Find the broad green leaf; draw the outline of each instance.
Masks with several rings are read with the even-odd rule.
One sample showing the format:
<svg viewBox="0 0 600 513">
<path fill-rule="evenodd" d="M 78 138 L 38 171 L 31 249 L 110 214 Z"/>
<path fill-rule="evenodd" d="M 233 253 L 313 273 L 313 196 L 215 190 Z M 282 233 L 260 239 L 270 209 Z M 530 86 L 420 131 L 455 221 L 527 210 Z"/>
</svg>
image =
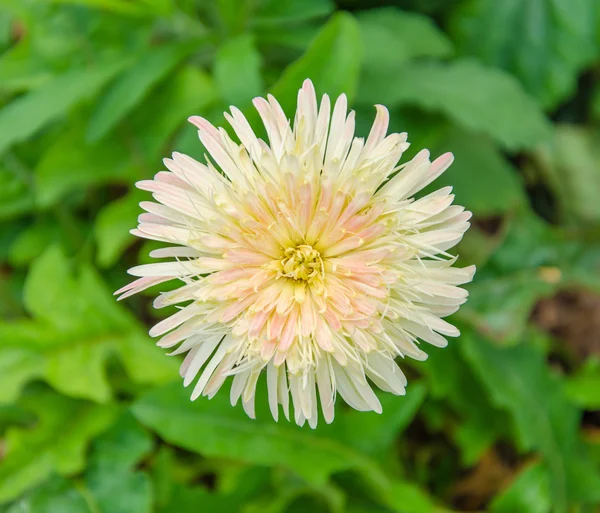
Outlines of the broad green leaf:
<svg viewBox="0 0 600 513">
<path fill-rule="evenodd" d="M 525 331 L 531 312 L 537 301 L 543 297 L 550 296 L 557 288 L 557 283 L 547 282 L 542 273 L 529 270 L 525 270 L 512 274 L 503 275 L 496 277 L 482 276 L 468 286 L 470 301 L 463 307 L 458 315 L 484 333 L 498 340 L 502 340 L 506 343 L 514 343 L 518 341 Z"/>
<path fill-rule="evenodd" d="M 416 13 L 402 11 L 396 8 L 389 7 L 359 12 L 357 16 L 364 45 L 364 60 L 363 73 L 391 70 L 398 70 L 404 62 L 417 57 L 445 57 L 452 53 L 452 42 L 436 27 L 431 19 Z"/>
<path fill-rule="evenodd" d="M 527 202 L 519 175 L 488 137 L 474 134 L 455 127 L 448 127 L 430 149 L 435 156 L 450 150 L 454 155 L 455 159 L 451 167 L 431 185 L 429 189 L 438 189 L 445 185 L 451 185 L 456 196 L 456 203 L 464 206 L 478 216 L 487 216 L 501 214 Z"/>
<path fill-rule="evenodd" d="M 252 21 L 258 25 L 276 24 L 290 22 L 295 23 L 329 15 L 334 9 L 336 4 L 331 0 L 259 0 L 258 4 L 259 6 L 256 13 L 256 18 Z"/>
<path fill-rule="evenodd" d="M 389 106 L 412 105 L 443 113 L 462 127 L 477 132 L 486 133 L 506 147 L 513 150 L 531 147 L 549 138 L 551 134 L 549 123 L 533 99 L 523 90 L 518 81 L 503 71 L 487 67 L 470 60 L 457 60 L 450 63 L 435 63 L 423 62 L 405 65 L 390 73 L 372 73 L 364 77 L 359 94 L 359 100 L 363 103 L 382 103 Z"/>
<path fill-rule="evenodd" d="M 373 471 L 373 464 L 363 456 L 338 441 L 298 427 L 285 421 L 278 424 L 268 419 L 253 420 L 248 418 L 241 408 L 232 408 L 225 394 L 218 394 L 211 400 L 189 401 L 189 392 L 178 383 L 152 390 L 133 406 L 133 412 L 142 423 L 155 431 L 164 439 L 173 444 L 209 457 L 230 458 L 259 465 L 280 466 L 292 469 L 308 481 L 317 484 L 326 482 L 328 476 L 334 472 L 347 469 L 355 469 L 369 473 Z M 316 467 L 314 461 L 320 461 Z"/>
<path fill-rule="evenodd" d="M 597 192 L 600 188 L 600 174 L 598 170 L 598 163 L 600 159 L 600 131 L 567 125 L 557 125 L 553 140 L 539 149 L 537 156 L 541 171 L 547 179 L 560 203 L 563 213 L 567 219 L 585 222 L 600 223 L 600 204 L 597 197 Z"/>
<path fill-rule="evenodd" d="M 255 46 L 253 39 L 250 35 L 243 35 L 229 40 L 220 47 L 216 54 L 213 69 L 216 85 L 221 97 L 227 104 L 242 107 L 249 103 L 253 98 L 260 95 L 264 89 L 260 71 L 262 59 Z"/>
<path fill-rule="evenodd" d="M 69 71 L 62 75 L 47 81 L 34 90 L 14 100 L 0 110 L 0 153 L 4 152 L 7 148 L 32 136 L 49 123 L 63 116 L 74 106 L 83 101 L 92 97 L 126 65 L 128 59 L 122 58 L 112 62 L 85 69 L 76 69 Z"/>
<path fill-rule="evenodd" d="M 10 399 L 17 395 L 24 384 L 35 377 L 43 378 L 56 389 L 69 396 L 87 398 L 100 402 L 110 400 L 111 391 L 106 374 L 106 364 L 111 354 L 118 353 L 128 373 L 134 381 L 142 383 L 164 382 L 175 377 L 177 361 L 168 358 L 150 341 L 136 321 L 116 302 L 93 269 L 84 265 L 75 277 L 66 259 L 58 248 L 50 248 L 35 261 L 25 283 L 25 306 L 34 319 L 30 321 L 7 321 L 0 324 L 0 364 L 9 368 L 8 376 L 2 378 L 10 381 L 3 398 Z M 13 368 L 13 363 L 21 362 L 21 368 Z"/>
<path fill-rule="evenodd" d="M 92 142 L 97 141 L 102 138 L 133 110 L 160 81 L 165 79 L 168 74 L 188 55 L 195 49 L 197 45 L 174 43 L 156 48 L 152 48 L 132 66 L 124 72 L 106 92 L 91 118 L 87 132 L 86 140 Z"/>
<path fill-rule="evenodd" d="M 145 425 L 169 443 L 200 454 L 207 458 L 225 458 L 252 464 L 276 467 L 292 470 L 313 486 L 323 486 L 331 474 L 345 470 L 352 470 L 359 473 L 381 503 L 401 513 L 401 495 L 397 493 L 395 485 L 373 460 L 344 442 L 344 436 L 337 424 L 323 425 L 312 431 L 301 428 L 284 420 L 276 424 L 263 409 L 265 401 L 259 401 L 257 420 L 249 419 L 241 408 L 231 407 L 226 394 L 217 394 L 212 400 L 189 401 L 189 392 L 177 383 L 151 390 L 132 406 L 133 414 Z M 419 496 L 427 497 L 420 489 Z"/>
<path fill-rule="evenodd" d="M 380 399 L 383 409 L 383 413 L 378 415 L 367 414 L 353 410 L 344 413 L 335 421 L 340 423 L 340 439 L 361 452 L 382 459 L 391 451 L 396 440 L 415 417 L 425 398 L 426 390 L 422 383 L 411 383 L 407 390 L 406 396 L 400 398 L 390 394 L 380 394 Z M 360 429 L 355 428 L 360 425 Z"/>
<path fill-rule="evenodd" d="M 585 362 L 581 368 L 567 380 L 566 390 L 569 397 L 574 403 L 583 408 L 589 410 L 600 410 L 600 361 L 597 357 L 593 357 Z"/>
<path fill-rule="evenodd" d="M 442 350 L 435 348 L 429 351 L 428 359 L 424 362 L 416 364 L 417 369 L 424 374 L 429 391 L 430 396 L 442 402 L 445 407 L 450 407 L 455 413 L 459 420 L 450 427 L 450 434 L 454 441 L 461 451 L 461 460 L 467 465 L 473 465 L 506 430 L 507 420 L 505 416 L 490 405 L 489 400 L 482 388 L 477 377 L 461 353 L 460 346 L 463 342 L 460 337 L 457 341 L 450 341 L 450 346 Z M 432 426 L 435 430 L 440 428 Z"/>
<path fill-rule="evenodd" d="M 136 218 L 141 212 L 139 205 L 143 195 L 135 189 L 124 196 L 108 204 L 100 210 L 95 220 L 94 233 L 98 248 L 97 257 L 98 264 L 102 267 L 109 267 L 115 264 L 125 249 L 135 241 L 134 237 L 130 234 L 130 230 L 136 225 Z"/>
<path fill-rule="evenodd" d="M 22 399 L 22 406 L 31 411 L 37 416 L 38 422 L 31 428 L 13 428 L 8 431 L 5 438 L 6 452 L 0 464 L 0 503 L 16 498 L 25 491 L 41 483 L 54 472 L 64 475 L 72 475 L 81 471 L 85 463 L 85 450 L 90 439 L 104 430 L 112 422 L 115 412 L 113 407 L 97 405 L 64 397 L 44 389 L 37 389 Z"/>
<path fill-rule="evenodd" d="M 164 157 L 164 152 L 171 141 L 174 132 L 177 128 L 182 126 L 189 116 L 196 114 L 202 114 L 206 108 L 215 102 L 217 98 L 217 89 L 212 77 L 199 68 L 189 65 L 183 67 L 174 76 L 151 94 L 147 101 L 147 105 L 152 105 L 152 109 L 139 109 L 131 119 L 131 124 L 137 136 L 137 143 L 150 168 L 154 169 L 160 157 Z"/>
<path fill-rule="evenodd" d="M 41 85 L 52 77 L 53 73 L 32 48 L 31 42 L 28 38 L 24 38 L 5 52 L 0 57 L 0 90 L 6 93 L 11 93 L 24 91 L 41 86 Z"/>
<path fill-rule="evenodd" d="M 596 32 L 593 13 L 596 0 L 535 0 L 531 1 L 511 0 L 469 0 L 456 9 L 450 23 L 453 36 L 461 53 L 479 57 L 483 62 L 509 70 L 519 78 L 527 90 L 537 98 L 545 108 L 553 108 L 575 89 L 579 72 L 592 61 L 597 54 L 594 39 Z"/>
<path fill-rule="evenodd" d="M 393 483 L 392 488 L 390 504 L 396 511 L 406 513 L 412 512 L 425 513 L 450 513 L 449 510 L 443 507 L 435 500 L 421 489 L 414 483 L 407 481 L 397 481 Z"/>
<path fill-rule="evenodd" d="M 0 168 L 0 221 L 13 218 L 23 214 L 28 213 L 33 210 L 34 204 L 32 183 L 30 183 L 30 177 L 19 174 L 16 171 L 5 168 Z"/>
<path fill-rule="evenodd" d="M 65 245 L 68 238 L 66 231 L 61 230 L 61 227 L 54 218 L 47 216 L 43 216 L 33 224 L 22 230 L 17 238 L 11 245 L 9 258 L 10 264 L 17 267 L 28 265 L 40 255 L 48 247 L 56 243 Z"/>
<path fill-rule="evenodd" d="M 120 0 L 54 0 L 55 3 L 68 4 L 75 4 L 93 8 L 103 9 L 124 15 L 142 16 L 149 14 L 149 1 L 139 0 L 132 2 L 124 2 Z"/>
<path fill-rule="evenodd" d="M 535 450 L 540 452 L 549 471 L 552 497 L 553 511 L 560 513 L 567 511 L 568 504 L 572 501 L 593 499 L 600 495 L 600 476 L 591 474 L 591 465 L 585 457 L 578 437 L 579 423 L 579 413 L 568 401 L 562 384 L 546 365 L 544 354 L 533 346 L 527 344 L 511 347 L 499 347 L 484 338 L 463 334 L 461 348 L 487 390 L 492 401 L 511 415 L 519 442 L 525 450 Z"/>
<path fill-rule="evenodd" d="M 340 12 L 333 16 L 323 27 L 302 57 L 288 66 L 283 72 L 280 78 L 273 86 L 270 91 L 281 104 L 285 112 L 291 115 L 294 109 L 298 91 L 301 87 L 304 80 L 308 78 L 312 80 L 319 95 L 327 93 L 334 99 L 342 93 L 346 93 L 351 100 L 355 95 L 362 56 L 362 43 L 359 28 L 356 21 L 350 14 Z"/>
<path fill-rule="evenodd" d="M 238 498 L 234 496 L 212 493 L 205 489 L 200 487 L 185 487 L 178 484 L 173 491 L 172 497 L 168 504 L 158 510 L 161 513 L 200 513 L 235 513 L 240 513 L 243 505 Z M 199 505 L 202 505 L 201 510 L 199 510 Z"/>
<path fill-rule="evenodd" d="M 102 185 L 108 183 L 130 183 L 138 172 L 134 166 L 139 164 L 131 158 L 123 140 L 117 137 L 105 139 L 99 143 L 91 145 L 86 144 L 83 138 L 82 128 L 79 123 L 74 123 L 70 129 L 62 133 L 56 141 L 42 156 L 35 170 L 36 203 L 43 208 L 52 206 L 69 193 L 91 186 Z"/>
<path fill-rule="evenodd" d="M 43 374 L 43 362 L 36 354 L 22 350 L 18 348 L 10 348 L 6 349 L 0 349 L 0 404 L 7 403 L 12 403 L 19 395 L 25 384 Z M 0 325 L 0 336 L 3 337 L 7 335 Z"/>
<path fill-rule="evenodd" d="M 68 481 L 55 475 L 37 489 L 21 498 L 5 511 L 8 513 L 93 513 L 90 509 L 88 504 L 82 493 Z"/>
<path fill-rule="evenodd" d="M 519 474 L 506 490 L 494 498 L 490 506 L 491 513 L 513 513 L 518 511 L 520 513 L 546 513 L 551 510 L 552 502 L 547 468 L 540 464 L 535 464 L 528 467 Z"/>
<path fill-rule="evenodd" d="M 126 412 L 112 428 L 94 443 L 90 461 L 90 465 L 86 473 L 85 482 L 94 503 L 95 509 L 101 513 L 152 513 L 152 492 L 150 479 L 146 472 L 136 471 L 132 468 L 152 449 L 152 441 L 149 434 L 137 422 L 130 414 Z"/>
</svg>

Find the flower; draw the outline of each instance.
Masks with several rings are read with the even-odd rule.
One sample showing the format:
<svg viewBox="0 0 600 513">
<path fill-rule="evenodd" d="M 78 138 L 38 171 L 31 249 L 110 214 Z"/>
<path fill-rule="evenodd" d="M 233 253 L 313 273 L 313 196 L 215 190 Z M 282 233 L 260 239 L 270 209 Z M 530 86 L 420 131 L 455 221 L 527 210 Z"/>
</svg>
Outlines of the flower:
<svg viewBox="0 0 600 513">
<path fill-rule="evenodd" d="M 445 336 L 458 336 L 458 330 L 442 318 L 458 310 L 468 293 L 457 286 L 471 281 L 475 267 L 457 268 L 447 250 L 459 242 L 469 225 L 470 212 L 452 204 L 451 186 L 414 200 L 412 196 L 450 167 L 454 157 L 448 152 L 430 163 L 428 150 L 420 151 L 409 163 L 397 165 L 408 145 L 406 133 L 386 135 L 390 116 L 384 106 L 377 106 L 376 118 L 367 139 L 354 137 L 355 119 L 353 110 L 348 113 L 346 95 L 338 97 L 332 112 L 329 97 L 324 94 L 319 106 L 312 82 L 306 79 L 299 93 L 293 129 L 275 97 L 257 98 L 253 102 L 265 126 L 269 144 L 258 138 L 241 112 L 234 107 L 224 115 L 242 144 L 235 143 L 223 128 L 216 128 L 202 117 L 190 117 L 208 154 L 205 165 L 179 152 L 164 161 L 167 170 L 136 186 L 152 193 L 156 202 L 143 202 L 136 236 L 175 245 L 152 251 L 151 256 L 170 260 L 134 267 L 128 273 L 140 278 L 118 291 L 122 298 L 174 278 L 184 283 L 180 288 L 160 295 L 154 302 L 156 309 L 185 302 L 189 303 L 151 329 L 150 336 L 161 336 L 158 346 L 168 348 L 179 345 L 171 354 L 187 354 L 179 370 L 186 387 L 196 380 L 191 399 L 204 395 L 212 398 L 229 376 L 233 376 L 230 395 L 232 406 L 240 399 L 249 417 L 254 417 L 255 392 L 259 376 L 265 369 L 269 403 L 273 418 L 278 419 L 279 403 L 289 421 L 290 393 L 296 423 L 317 426 L 319 402 L 326 423 L 334 419 L 334 404 L 337 393 L 356 410 L 381 412 L 381 405 L 370 383 L 396 395 L 404 394 L 407 381 L 394 359 L 399 356 L 423 360 L 428 356 L 419 346 L 419 339 L 440 348 L 448 345 Z"/>
</svg>

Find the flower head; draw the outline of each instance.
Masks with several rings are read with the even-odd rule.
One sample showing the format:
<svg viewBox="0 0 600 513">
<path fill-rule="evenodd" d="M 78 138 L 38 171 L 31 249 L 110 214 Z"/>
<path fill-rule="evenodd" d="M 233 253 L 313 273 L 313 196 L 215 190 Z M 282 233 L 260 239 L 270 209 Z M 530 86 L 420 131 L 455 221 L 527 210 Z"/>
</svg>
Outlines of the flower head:
<svg viewBox="0 0 600 513">
<path fill-rule="evenodd" d="M 419 340 L 443 348 L 447 343 L 445 336 L 458 336 L 458 330 L 442 318 L 456 311 L 468 295 L 459 285 L 471 281 L 475 267 L 453 268 L 455 258 L 445 252 L 463 238 L 471 214 L 453 203 L 450 186 L 415 200 L 412 196 L 435 179 L 453 163 L 449 152 L 431 162 L 425 149 L 409 162 L 397 165 L 408 145 L 405 133 L 387 135 L 389 112 L 380 105 L 367 140 L 354 136 L 354 112 L 348 112 L 346 96 L 339 96 L 332 111 L 327 94 L 318 105 L 313 84 L 307 79 L 299 93 L 293 128 L 273 96 L 253 100 L 267 131 L 269 144 L 257 137 L 242 113 L 234 107 L 225 115 L 241 144 L 201 117 L 190 117 L 208 154 L 205 165 L 179 152 L 164 161 L 168 170 L 136 185 L 152 193 L 156 202 L 141 202 L 143 210 L 135 235 L 171 244 L 150 254 L 168 261 L 133 267 L 129 273 L 140 278 L 117 292 L 125 297 L 167 280 L 180 279 L 182 287 L 160 295 L 154 302 L 156 308 L 183 303 L 188 304 L 152 328 L 149 334 L 161 337 L 157 345 L 167 348 L 178 346 L 171 354 L 187 353 L 180 370 L 186 386 L 196 380 L 192 397 L 213 396 L 231 375 L 231 403 L 240 399 L 247 414 L 254 417 L 254 399 L 258 376 L 265 371 L 272 416 L 277 419 L 280 404 L 289 419 L 290 394 L 296 423 L 317 425 L 319 402 L 325 421 L 332 422 L 337 393 L 354 409 L 382 411 L 371 384 L 398 395 L 405 394 L 406 378 L 394 360 L 397 356 L 426 359 Z"/>
</svg>

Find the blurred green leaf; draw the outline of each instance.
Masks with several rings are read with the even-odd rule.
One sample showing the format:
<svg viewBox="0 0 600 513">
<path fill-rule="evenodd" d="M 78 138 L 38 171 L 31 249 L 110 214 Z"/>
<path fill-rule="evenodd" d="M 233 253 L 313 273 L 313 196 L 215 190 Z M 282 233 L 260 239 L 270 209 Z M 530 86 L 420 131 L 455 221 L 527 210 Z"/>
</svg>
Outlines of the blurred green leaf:
<svg viewBox="0 0 600 513">
<path fill-rule="evenodd" d="M 551 108 L 572 92 L 575 87 L 578 73 L 593 60 L 597 53 L 594 42 L 595 29 L 593 12 L 596 0 L 561 0 L 524 2 L 520 0 L 469 0 L 456 10 L 450 24 L 452 33 L 461 53 L 478 56 L 483 62 L 511 71 L 521 80 L 527 90 L 536 96 L 544 107 Z"/>
<path fill-rule="evenodd" d="M 459 419 L 450 429 L 450 434 L 461 451 L 461 459 L 467 465 L 471 465 L 477 461 L 505 431 L 507 422 L 503 414 L 491 406 L 488 398 L 482 388 L 477 377 L 465 359 L 461 352 L 462 339 L 457 339 L 442 351 L 435 349 L 430 351 L 427 361 L 416 365 L 418 370 L 425 375 L 431 396 L 441 401 L 446 406 L 450 406 L 456 413 Z"/>
<path fill-rule="evenodd" d="M 533 346 L 524 344 L 513 347 L 498 347 L 484 338 L 463 335 L 462 349 L 490 395 L 491 400 L 499 407 L 507 410 L 513 419 L 518 439 L 525 450 L 537 450 L 543 455 L 550 477 L 553 511 L 565 512 L 570 501 L 579 499 L 600 498 L 600 475 L 591 473 L 590 463 L 584 456 L 578 436 L 579 413 L 567 400 L 562 383 L 546 366 L 544 354 Z M 585 483 L 580 477 L 587 472 Z"/>
<path fill-rule="evenodd" d="M 90 439 L 104 430 L 113 420 L 115 411 L 113 407 L 96 405 L 82 401 L 73 400 L 44 389 L 39 389 L 23 398 L 22 405 L 36 414 L 38 421 L 33 428 L 13 428 L 8 430 L 5 440 L 7 452 L 0 463 L 0 502 L 5 502 L 17 497 L 25 491 L 41 483 L 54 472 L 64 475 L 72 475 L 81 471 L 85 463 L 85 450 Z"/>
<path fill-rule="evenodd" d="M 163 382 L 175 377 L 176 362 L 167 358 L 145 335 L 135 320 L 119 306 L 91 267 L 83 266 L 77 276 L 73 277 L 69 264 L 59 249 L 55 247 L 49 249 L 33 263 L 25 284 L 25 304 L 34 319 L 0 323 L 0 365 L 12 370 L 6 378 L 9 386 L 3 393 L 5 401 L 14 398 L 25 383 L 36 377 L 42 377 L 57 390 L 70 396 L 87 398 L 102 402 L 109 401 L 111 394 L 105 368 L 110 355 L 118 352 L 129 375 L 137 382 Z"/>
<path fill-rule="evenodd" d="M 212 493 L 201 487 L 191 487 L 177 486 L 173 492 L 170 502 L 163 508 L 159 509 L 159 513 L 197 513 L 200 511 L 203 513 L 220 513 L 224 512 L 231 513 L 236 513 L 240 512 L 243 505 L 238 497 L 224 494 Z M 198 509 L 201 504 L 201 510 Z"/>
<path fill-rule="evenodd" d="M 143 16 L 152 12 L 150 8 L 153 3 L 157 4 L 159 2 L 154 2 L 147 0 L 137 0 L 124 2 L 121 0 L 54 0 L 55 3 L 70 4 L 77 4 L 93 8 L 103 9 L 126 15 Z"/>
<path fill-rule="evenodd" d="M 85 481 L 94 503 L 95 509 L 100 513 L 152 513 L 152 497 L 151 482 L 146 472 L 135 471 L 131 468 L 152 449 L 152 441 L 150 436 L 129 413 L 125 413 L 112 428 L 94 443 L 89 466 L 86 472 Z"/>
<path fill-rule="evenodd" d="M 442 112 L 466 129 L 487 134 L 508 148 L 514 150 L 533 146 L 549 138 L 551 134 L 550 125 L 532 97 L 527 94 L 516 80 L 501 70 L 485 67 L 472 60 L 457 60 L 450 63 L 420 63 L 408 64 L 392 73 L 372 73 L 364 77 L 359 94 L 359 101 L 363 103 L 381 103 L 391 106 L 407 104 Z"/>
<path fill-rule="evenodd" d="M 506 490 L 505 490 L 494 499 L 490 507 L 491 513 L 513 513 L 517 511 L 524 513 L 546 513 L 552 509 L 552 502 L 547 468 L 540 464 L 535 464 L 528 467 L 518 475 Z"/>
<path fill-rule="evenodd" d="M 10 48 L 0 56 L 0 91 L 7 93 L 12 93 L 24 91 L 41 86 L 45 82 L 51 78 L 53 73 L 41 60 L 32 47 L 31 41 L 25 38 Z"/>
<path fill-rule="evenodd" d="M 47 81 L 36 89 L 14 100 L 0 110 L 0 153 L 4 152 L 9 146 L 22 141 L 33 135 L 49 123 L 64 115 L 74 106 L 84 100 L 92 97 L 128 63 L 127 57 L 115 61 L 89 68 L 72 70 L 60 76 Z"/>
<path fill-rule="evenodd" d="M 389 454 L 393 447 L 395 441 L 407 427 L 416 415 L 425 398 L 426 392 L 425 386 L 421 383 L 412 383 L 407 390 L 406 396 L 400 398 L 391 394 L 380 394 L 380 400 L 383 409 L 383 413 L 376 415 L 353 410 L 346 412 L 336 421 L 340 423 L 340 439 L 361 452 L 372 456 L 381 458 Z M 360 425 L 360 430 L 355 428 Z"/>
<path fill-rule="evenodd" d="M 67 233 L 61 229 L 54 219 L 48 216 L 42 216 L 35 223 L 22 230 L 10 247 L 9 262 L 14 266 L 21 266 L 28 265 L 40 255 L 48 247 L 56 243 L 61 246 L 65 244 L 68 237 Z"/>
<path fill-rule="evenodd" d="M 389 7 L 359 12 L 357 16 L 365 50 L 363 73 L 369 73 L 388 70 L 393 71 L 399 70 L 406 61 L 418 57 L 445 57 L 453 53 L 452 44 L 445 34 L 438 29 L 429 17 Z"/>
<path fill-rule="evenodd" d="M 296 23 L 318 17 L 324 16 L 334 11 L 335 5 L 332 0 L 260 0 L 254 23 L 258 25 L 275 24 L 290 22 Z"/>
<path fill-rule="evenodd" d="M 600 222 L 600 202 L 598 202 L 598 192 L 600 188 L 600 176 L 598 164 L 600 157 L 600 131 L 594 131 L 581 127 L 566 125 L 557 125 L 555 129 L 555 135 L 553 140 L 539 149 L 537 156 L 541 171 L 547 179 L 560 203 L 563 211 L 567 218 L 589 222 Z"/>
<path fill-rule="evenodd" d="M 0 168 L 0 220 L 9 219 L 31 211 L 34 205 L 32 189 L 32 185 L 29 181 L 29 177 L 20 175 L 14 171 L 4 168 Z"/>
<path fill-rule="evenodd" d="M 210 402 L 204 399 L 193 403 L 189 399 L 189 392 L 178 383 L 156 389 L 146 395 L 133 406 L 133 412 L 142 423 L 158 432 L 160 436 L 172 443 L 208 457 L 232 458 L 259 465 L 275 465 L 293 469 L 305 479 L 316 484 L 323 483 L 332 472 L 350 468 L 360 469 L 370 474 L 373 465 L 361 455 L 334 439 L 328 438 L 285 422 L 278 424 L 271 420 L 253 420 L 248 418 L 241 408 L 232 408 L 225 394 L 217 394 Z M 315 468 L 314 461 L 319 461 L 319 465 Z"/>
<path fill-rule="evenodd" d="M 567 380 L 566 390 L 567 394 L 572 401 L 579 406 L 585 409 L 592 410 L 600 410 L 600 360 L 596 357 L 592 357 L 573 375 Z"/>
<path fill-rule="evenodd" d="M 40 487 L 25 496 L 6 510 L 6 513 L 93 513 L 90 509 L 83 495 L 68 481 L 62 478 L 55 476 L 50 479 Z"/>
<path fill-rule="evenodd" d="M 136 240 L 130 235 L 130 230 L 135 226 L 137 217 L 141 212 L 139 204 L 144 195 L 140 193 L 136 188 L 126 195 L 110 203 L 101 209 L 96 219 L 94 227 L 94 233 L 98 247 L 97 258 L 98 264 L 102 267 L 110 267 L 116 263 L 124 250 Z"/>
<path fill-rule="evenodd" d="M 441 506 L 433 499 L 412 482 L 406 481 L 395 481 L 392 487 L 391 500 L 390 505 L 394 507 L 396 511 L 404 513 L 449 513 L 450 510 Z"/>
<path fill-rule="evenodd" d="M 262 58 L 255 47 L 253 39 L 250 35 L 243 35 L 229 40 L 217 50 L 213 67 L 216 85 L 222 99 L 229 105 L 243 106 L 250 102 L 253 98 L 260 95 L 263 90 L 263 84 L 260 72 Z"/>
<path fill-rule="evenodd" d="M 141 56 L 137 62 L 123 73 L 107 91 L 100 101 L 91 118 L 85 139 L 90 142 L 94 142 L 104 137 L 107 133 L 133 110 L 160 81 L 165 79 L 170 72 L 188 55 L 198 47 L 197 43 L 192 44 L 173 43 L 155 48 L 149 49 L 146 54 Z"/>
<path fill-rule="evenodd" d="M 270 91 L 277 99 L 286 113 L 292 113 L 294 109 L 298 91 L 301 87 L 304 80 L 308 78 L 312 80 L 319 95 L 327 92 L 333 99 L 342 93 L 346 93 L 351 100 L 354 96 L 358 82 L 358 77 L 362 56 L 362 42 L 357 22 L 350 14 L 341 12 L 334 15 L 323 27 L 303 56 L 285 69 L 280 78 L 273 86 Z"/>
<path fill-rule="evenodd" d="M 446 184 L 452 186 L 458 204 L 463 205 L 477 216 L 490 216 L 504 213 L 516 207 L 527 203 L 522 183 L 517 172 L 488 137 L 471 133 L 455 127 L 449 127 L 441 133 L 431 149 L 434 156 L 450 150 L 456 158 L 452 165 L 428 190 L 438 189 Z"/>
<path fill-rule="evenodd" d="M 139 109 L 131 119 L 132 130 L 137 136 L 136 142 L 139 148 L 139 159 L 147 163 L 152 170 L 157 165 L 156 161 L 169 144 L 174 131 L 183 125 L 189 116 L 200 113 L 217 100 L 217 88 L 212 77 L 202 70 L 190 65 L 182 67 L 174 76 L 151 94 L 146 103 L 154 107 L 150 109 Z"/>
<path fill-rule="evenodd" d="M 130 161 L 127 157 L 128 153 L 125 142 L 121 138 L 113 137 L 93 145 L 87 145 L 83 139 L 82 128 L 79 123 L 73 123 L 72 127 L 63 133 L 41 158 L 35 170 L 35 179 L 36 201 L 40 207 L 49 207 L 54 205 L 68 193 L 91 186 L 109 183 L 129 183 L 136 176 L 138 163 Z"/>
<path fill-rule="evenodd" d="M 492 338 L 509 343 L 516 343 L 524 333 L 532 310 L 539 299 L 551 295 L 557 288 L 557 283 L 547 282 L 539 272 L 522 271 L 511 275 L 504 275 L 497 277 L 483 277 L 468 286 L 470 301 L 464 307 L 458 315 L 472 324 L 481 332 Z"/>
</svg>

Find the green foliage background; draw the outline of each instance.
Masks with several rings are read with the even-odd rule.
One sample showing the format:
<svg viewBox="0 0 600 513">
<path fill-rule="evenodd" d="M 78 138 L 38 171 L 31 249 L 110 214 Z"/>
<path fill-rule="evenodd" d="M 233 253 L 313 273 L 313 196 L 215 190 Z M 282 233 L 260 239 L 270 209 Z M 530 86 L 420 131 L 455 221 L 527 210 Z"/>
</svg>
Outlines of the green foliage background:
<svg viewBox="0 0 600 513">
<path fill-rule="evenodd" d="M 600 381 L 599 307 L 586 315 L 577 297 L 600 303 L 600 3 L 594 0 L 383 0 L 191 0 L 0 0 L 0 361 L 0 510 L 9 513 L 395 513 L 490 511 L 494 513 L 595 512 L 600 502 Z M 453 184 L 459 202 L 474 212 L 474 224 L 459 249 L 462 261 L 479 265 L 469 302 L 454 319 L 464 334 L 443 350 L 431 348 L 428 362 L 402 362 L 410 377 L 407 397 L 382 396 L 384 414 L 358 413 L 339 404 L 335 424 L 313 430 L 270 419 L 261 395 L 256 422 L 229 406 L 227 393 L 191 403 L 178 378 L 176 357 L 167 358 L 145 334 L 156 318 L 147 295 L 116 304 L 111 292 L 127 282 L 126 269 L 146 257 L 153 244 L 136 242 L 128 232 L 136 223 L 141 195 L 132 184 L 161 170 L 160 158 L 175 149 L 202 159 L 203 152 L 194 129 L 183 121 L 198 113 L 220 125 L 223 111 L 231 103 L 249 111 L 251 98 L 271 91 L 291 116 L 298 88 L 305 77 L 312 78 L 319 94 L 347 92 L 357 113 L 359 135 L 366 135 L 377 102 L 390 107 L 394 131 L 408 131 L 414 152 L 423 147 L 456 153 L 455 164 L 436 185 Z M 579 322 L 579 336 L 551 329 L 538 319 L 541 306 L 555 305 L 568 326 Z"/>
</svg>

